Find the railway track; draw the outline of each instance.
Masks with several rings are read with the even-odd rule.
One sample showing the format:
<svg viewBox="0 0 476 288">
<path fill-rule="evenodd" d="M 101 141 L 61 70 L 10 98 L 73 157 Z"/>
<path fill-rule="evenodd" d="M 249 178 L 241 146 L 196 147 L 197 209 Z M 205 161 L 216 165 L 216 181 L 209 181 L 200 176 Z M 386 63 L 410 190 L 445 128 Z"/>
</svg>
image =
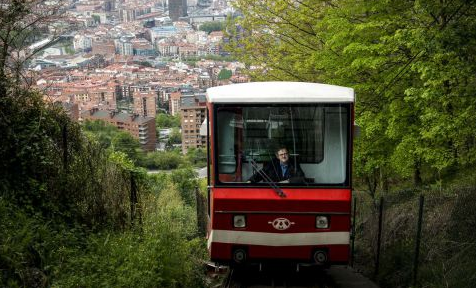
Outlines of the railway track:
<svg viewBox="0 0 476 288">
<path fill-rule="evenodd" d="M 301 268 L 299 272 L 290 267 L 269 267 L 261 270 L 257 267 L 250 267 L 246 268 L 231 268 L 226 275 L 220 287 L 225 288 L 305 288 L 335 288 L 337 287 L 330 276 L 328 276 L 325 270 L 306 267 Z"/>
</svg>

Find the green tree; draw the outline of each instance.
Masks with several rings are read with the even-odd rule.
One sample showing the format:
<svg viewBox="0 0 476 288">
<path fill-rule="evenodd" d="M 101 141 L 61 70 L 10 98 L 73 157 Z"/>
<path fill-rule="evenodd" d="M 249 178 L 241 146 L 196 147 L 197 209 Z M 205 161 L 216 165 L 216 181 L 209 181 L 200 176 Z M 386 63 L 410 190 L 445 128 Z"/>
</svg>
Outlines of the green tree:
<svg viewBox="0 0 476 288">
<path fill-rule="evenodd" d="M 126 154 L 130 159 L 137 163 L 142 160 L 143 154 L 140 145 L 139 141 L 127 132 L 119 132 L 115 134 L 111 141 L 111 145 L 113 150 L 122 152 Z"/>
<path fill-rule="evenodd" d="M 93 18 L 95 23 L 98 24 L 100 23 L 100 16 L 95 14 L 93 14 L 92 17 Z"/>
<path fill-rule="evenodd" d="M 179 115 L 173 116 L 168 114 L 162 113 L 156 115 L 156 127 L 159 128 L 167 128 L 180 127 L 181 123 L 180 117 Z"/>
<path fill-rule="evenodd" d="M 474 113 L 469 113 L 475 106 L 474 90 L 475 54 L 474 28 L 476 22 L 470 15 L 476 11 L 476 4 L 466 1 L 348 1 L 302 1 L 296 2 L 287 0 L 265 1 L 238 0 L 235 5 L 243 13 L 243 17 L 230 22 L 227 28 L 230 43 L 228 47 L 238 59 L 250 66 L 262 68 L 248 71 L 254 80 L 285 80 L 319 82 L 353 87 L 358 95 L 356 106 L 356 120 L 364 130 L 356 146 L 356 172 L 371 183 L 382 182 L 380 187 L 385 187 L 389 177 L 412 177 L 417 184 L 421 182 L 423 173 L 441 173 L 457 165 L 470 165 L 476 162 L 474 129 L 476 124 Z"/>
<path fill-rule="evenodd" d="M 54 10 L 53 3 L 65 1 L 22 0 L 7 0 L 0 4 L 0 110 L 0 207 L 0 248 L 0 287 L 70 287 L 75 286 L 94 287 L 98 286 L 181 287 L 203 286 L 200 268 L 206 251 L 202 240 L 196 238 L 195 210 L 189 205 L 184 205 L 181 194 L 167 176 L 167 183 L 151 185 L 144 170 L 137 168 L 124 153 L 104 148 L 112 144 L 132 154 L 137 146 L 130 138 L 100 123 L 87 123 L 90 129 L 104 132 L 100 143 L 83 134 L 80 125 L 71 121 L 60 105 L 45 102 L 43 94 L 29 87 L 28 79 L 23 79 L 23 52 L 30 56 L 25 48 L 34 37 L 33 33 L 44 29 L 42 22 L 50 24 L 59 18 L 41 18 Z M 79 273 L 91 277 L 78 277 Z"/>
<path fill-rule="evenodd" d="M 202 148 L 188 148 L 186 156 L 188 161 L 195 167 L 205 167 L 206 165 L 207 157 L 206 150 Z"/>
<path fill-rule="evenodd" d="M 208 21 L 210 22 L 206 22 L 200 25 L 199 29 L 200 31 L 204 31 L 208 33 L 210 33 L 214 31 L 221 31 L 223 30 L 225 26 L 225 22 L 219 21 Z"/>
<path fill-rule="evenodd" d="M 179 144 L 183 142 L 182 141 L 180 130 L 177 128 L 173 128 L 169 136 L 168 144 L 171 145 L 175 144 Z"/>
<path fill-rule="evenodd" d="M 192 207 L 196 206 L 195 192 L 198 187 L 199 183 L 197 177 L 196 179 L 197 173 L 190 167 L 186 167 L 186 168 L 174 170 L 171 175 L 171 178 L 180 193 L 181 197 L 186 204 Z"/>
<path fill-rule="evenodd" d="M 50 41 L 42 46 L 32 50 L 24 49 L 37 39 L 39 29 L 48 27 L 52 19 L 61 20 L 61 13 L 64 3 L 48 2 L 37 0 L 26 0 L 22 1 L 16 0 L 2 1 L 0 9 L 0 25 L 2 28 L 0 32 L 0 97 L 7 96 L 6 90 L 7 80 L 11 81 L 15 81 L 16 85 L 32 84 L 27 81 L 28 77 L 23 77 L 23 69 L 26 61 L 56 40 L 58 36 L 54 33 L 48 36 Z"/>
<path fill-rule="evenodd" d="M 225 80 L 230 79 L 232 75 L 232 71 L 227 69 L 224 69 L 220 70 L 220 71 L 218 75 L 218 80 Z"/>
<path fill-rule="evenodd" d="M 146 167 L 150 169 L 169 170 L 176 169 L 180 167 L 184 162 L 183 156 L 177 151 L 168 151 L 164 152 L 154 152 L 148 153 L 144 162 Z"/>
<path fill-rule="evenodd" d="M 86 120 L 83 124 L 83 128 L 86 133 L 91 137 L 95 139 L 99 142 L 102 147 L 107 148 L 111 147 L 112 139 L 119 131 L 116 127 L 105 122 L 100 120 Z"/>
</svg>

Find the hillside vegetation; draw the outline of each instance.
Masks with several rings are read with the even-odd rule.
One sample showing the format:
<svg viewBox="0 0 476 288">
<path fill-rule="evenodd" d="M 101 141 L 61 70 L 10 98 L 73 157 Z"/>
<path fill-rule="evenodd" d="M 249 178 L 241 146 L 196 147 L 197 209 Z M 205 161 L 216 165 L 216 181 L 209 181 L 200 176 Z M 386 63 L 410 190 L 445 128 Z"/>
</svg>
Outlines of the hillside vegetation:
<svg viewBox="0 0 476 288">
<path fill-rule="evenodd" d="M 149 176 L 138 164 L 154 166 L 167 161 L 168 155 L 153 155 L 150 160 L 140 151 L 138 142 L 128 135 L 99 123 L 89 123 L 85 133 L 80 125 L 70 120 L 60 105 L 44 102 L 42 93 L 30 88 L 31 75 L 22 69 L 31 55 L 17 52 L 31 52 L 25 49 L 39 31 L 60 18 L 61 2 L 27 1 L 6 1 L 0 8 L 0 114 L 0 287 L 205 287 L 202 264 L 206 256 L 203 228 L 197 229 L 197 182 L 191 162 L 197 165 L 202 157 L 194 155 L 178 160 L 174 172 Z"/>
<path fill-rule="evenodd" d="M 204 243 L 197 230 L 195 190 L 198 185 L 195 179 L 193 169 L 184 167 L 170 174 L 147 175 L 144 170 L 135 166 L 126 153 L 105 148 L 98 142 L 82 133 L 78 124 L 71 122 L 61 108 L 45 104 L 36 92 L 11 84 L 7 80 L 6 93 L 0 99 L 0 122 L 2 134 L 0 142 L 0 189 L 0 229 L 2 233 L 0 240 L 0 287 L 199 287 L 204 285 L 201 264 L 207 255 Z"/>
</svg>

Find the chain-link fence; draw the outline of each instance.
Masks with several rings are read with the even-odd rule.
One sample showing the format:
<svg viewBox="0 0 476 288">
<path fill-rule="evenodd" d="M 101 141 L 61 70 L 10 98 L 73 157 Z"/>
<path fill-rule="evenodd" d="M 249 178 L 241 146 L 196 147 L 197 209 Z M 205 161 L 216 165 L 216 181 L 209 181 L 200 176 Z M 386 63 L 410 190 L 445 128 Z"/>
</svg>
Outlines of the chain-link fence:
<svg viewBox="0 0 476 288">
<path fill-rule="evenodd" d="M 476 233 L 474 229 L 476 222 L 476 189 L 462 189 L 457 191 L 447 192 L 429 192 L 405 191 L 389 196 L 373 199 L 365 193 L 355 193 L 354 204 L 355 212 L 355 243 L 353 251 L 352 266 L 378 281 L 381 287 L 408 287 L 412 286 L 435 287 L 476 287 Z"/>
</svg>

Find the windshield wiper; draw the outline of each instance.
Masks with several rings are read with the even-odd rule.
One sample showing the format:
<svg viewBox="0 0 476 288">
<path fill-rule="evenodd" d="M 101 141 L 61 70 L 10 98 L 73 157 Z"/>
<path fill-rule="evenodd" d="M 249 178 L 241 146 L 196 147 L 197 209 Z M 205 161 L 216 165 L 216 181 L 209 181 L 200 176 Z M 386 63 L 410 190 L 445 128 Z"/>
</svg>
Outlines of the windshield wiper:
<svg viewBox="0 0 476 288">
<path fill-rule="evenodd" d="M 271 188 L 275 191 L 277 195 L 283 198 L 287 196 L 286 195 L 278 185 L 263 171 L 259 167 L 255 161 L 254 159 L 250 159 L 250 162 L 252 166 L 263 179 L 267 183 L 268 183 Z"/>
</svg>

